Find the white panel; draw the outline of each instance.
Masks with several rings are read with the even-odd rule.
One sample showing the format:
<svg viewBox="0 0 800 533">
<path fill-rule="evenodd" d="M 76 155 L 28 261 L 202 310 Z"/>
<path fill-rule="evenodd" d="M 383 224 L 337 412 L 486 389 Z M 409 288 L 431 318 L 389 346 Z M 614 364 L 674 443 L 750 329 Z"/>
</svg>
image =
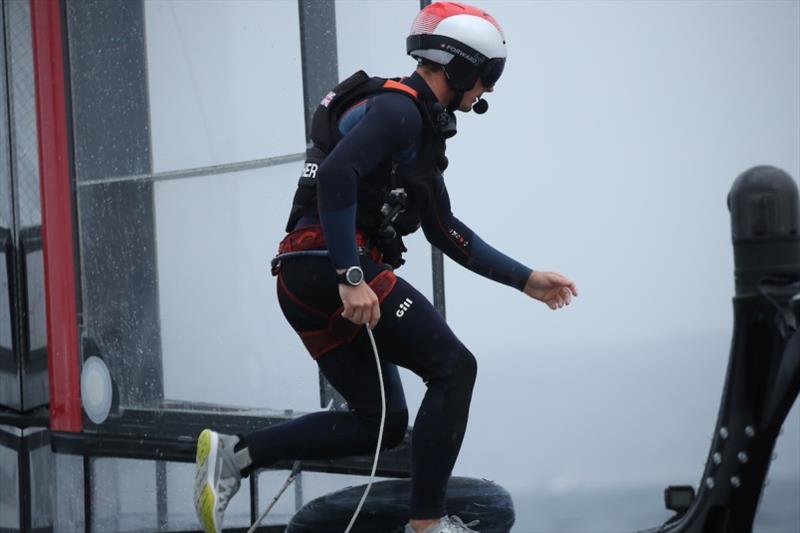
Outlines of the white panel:
<svg viewBox="0 0 800 533">
<path fill-rule="evenodd" d="M 53 499 L 53 489 L 55 478 L 55 463 L 54 454 L 50 446 L 43 446 L 30 451 L 30 460 L 31 492 L 30 498 L 32 529 L 43 528 L 52 525 L 55 505 Z M 46 429 L 26 428 L 25 433 L 26 437 L 45 430 Z"/>
<path fill-rule="evenodd" d="M 158 261 L 165 394 L 168 398 L 245 406 L 313 410 L 319 406 L 318 369 L 279 310 L 274 279 L 269 272 L 269 263 L 285 233 L 284 228 L 302 163 L 296 163 L 239 173 L 158 183 L 155 190 Z"/>
<path fill-rule="evenodd" d="M 54 502 L 54 533 L 71 533 L 85 530 L 84 511 L 84 487 L 83 460 L 82 456 L 59 454 L 54 454 L 55 460 L 55 483 L 53 488 Z"/>
<path fill-rule="evenodd" d="M 26 254 L 27 282 L 28 295 L 27 295 L 29 330 L 29 347 L 32 351 L 47 348 L 46 316 L 45 300 L 44 269 L 43 251 L 38 250 Z"/>
<path fill-rule="evenodd" d="M 161 171 L 198 167 L 300 152 L 304 151 L 304 123 L 298 10 L 296 1 L 219 1 L 206 0 L 176 2 L 146 1 L 145 13 L 152 138 L 153 171 Z"/>
<path fill-rule="evenodd" d="M 92 474 L 92 531 L 132 532 L 151 531 L 157 529 L 157 516 L 153 511 L 157 508 L 156 495 L 156 463 L 151 461 L 111 458 L 93 459 Z"/>
</svg>

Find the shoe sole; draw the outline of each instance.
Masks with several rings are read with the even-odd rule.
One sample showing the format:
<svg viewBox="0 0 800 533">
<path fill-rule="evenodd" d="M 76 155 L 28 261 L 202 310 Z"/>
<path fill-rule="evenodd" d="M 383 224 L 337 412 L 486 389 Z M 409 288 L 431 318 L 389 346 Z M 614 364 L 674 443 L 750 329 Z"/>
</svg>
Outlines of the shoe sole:
<svg viewBox="0 0 800 533">
<path fill-rule="evenodd" d="M 217 460 L 219 437 L 217 433 L 205 428 L 197 439 L 196 466 L 196 474 L 194 491 L 195 507 L 198 518 L 206 533 L 220 533 L 216 520 L 215 512 L 217 497 L 214 487 L 214 471 Z"/>
</svg>

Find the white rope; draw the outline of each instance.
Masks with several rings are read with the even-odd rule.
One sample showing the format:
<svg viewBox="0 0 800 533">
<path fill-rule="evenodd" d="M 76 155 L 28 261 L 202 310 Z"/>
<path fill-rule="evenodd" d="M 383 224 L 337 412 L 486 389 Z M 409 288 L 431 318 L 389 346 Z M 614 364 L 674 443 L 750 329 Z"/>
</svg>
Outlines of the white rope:
<svg viewBox="0 0 800 533">
<path fill-rule="evenodd" d="M 386 416 L 386 401 L 384 384 L 381 366 L 378 352 L 374 337 L 368 326 L 365 326 L 372 346 L 377 368 L 381 394 L 381 403 L 382 411 L 375 455 L 368 484 L 345 532 L 350 533 L 353 526 L 360 512 L 374 481 L 381 447 L 383 438 L 384 425 Z M 250 528 L 247 533 L 254 533 L 260 524 L 277 502 L 280 497 L 294 480 L 300 469 L 300 461 L 295 461 L 292 471 L 283 486 L 267 508 L 258 519 Z"/>
<path fill-rule="evenodd" d="M 383 378 L 378 351 L 373 335 L 368 326 L 365 326 L 371 342 L 376 362 L 381 393 L 382 411 L 376 450 L 369 481 L 356 510 L 353 515 L 348 526 L 344 533 L 350 533 L 351 530 L 359 514 L 374 481 L 381 447 L 382 443 L 384 426 L 386 414 L 386 402 Z"/>
</svg>

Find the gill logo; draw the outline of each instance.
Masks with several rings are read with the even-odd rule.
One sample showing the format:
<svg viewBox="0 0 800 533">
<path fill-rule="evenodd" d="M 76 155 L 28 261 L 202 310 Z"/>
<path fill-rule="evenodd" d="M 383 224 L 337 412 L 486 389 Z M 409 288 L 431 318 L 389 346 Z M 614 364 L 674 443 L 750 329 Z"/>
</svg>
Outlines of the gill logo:
<svg viewBox="0 0 800 533">
<path fill-rule="evenodd" d="M 406 298 L 404 302 L 401 303 L 397 311 L 396 312 L 396 316 L 401 319 L 404 315 L 406 311 L 407 312 L 413 303 L 413 302 L 410 298 Z"/>
</svg>

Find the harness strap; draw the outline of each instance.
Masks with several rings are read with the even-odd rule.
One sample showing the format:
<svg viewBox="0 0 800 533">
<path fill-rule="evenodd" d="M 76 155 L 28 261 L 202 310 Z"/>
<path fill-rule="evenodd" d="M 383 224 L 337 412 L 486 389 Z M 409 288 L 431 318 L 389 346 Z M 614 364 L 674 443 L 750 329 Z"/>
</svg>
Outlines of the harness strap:
<svg viewBox="0 0 800 533">
<path fill-rule="evenodd" d="M 302 228 L 289 232 L 280 243 L 278 249 L 278 254 L 272 261 L 272 274 L 276 276 L 280 265 L 280 260 L 282 256 L 290 257 L 294 255 L 299 256 L 303 255 L 295 252 L 300 252 L 312 250 L 326 250 L 327 246 L 321 225 L 314 225 Z M 357 229 L 355 237 L 356 245 L 358 247 L 360 255 L 369 254 L 372 259 L 377 263 L 383 262 L 383 256 L 377 248 L 371 245 L 365 234 L 361 231 Z"/>
<path fill-rule="evenodd" d="M 287 234 L 279 244 L 278 253 L 280 254 L 290 252 L 317 249 L 326 249 L 326 243 L 323 230 L 321 225 L 312 225 L 295 230 Z M 355 237 L 357 246 L 363 247 L 367 247 L 367 240 L 364 234 L 360 231 L 356 231 Z"/>
<path fill-rule="evenodd" d="M 336 348 L 351 342 L 361 330 L 362 326 L 342 317 L 343 305 L 329 318 L 327 327 L 323 329 L 297 333 L 313 358 L 316 359 Z M 379 302 L 383 302 L 393 289 L 397 281 L 395 274 L 388 269 L 380 273 L 368 283 L 378 298 Z"/>
</svg>

